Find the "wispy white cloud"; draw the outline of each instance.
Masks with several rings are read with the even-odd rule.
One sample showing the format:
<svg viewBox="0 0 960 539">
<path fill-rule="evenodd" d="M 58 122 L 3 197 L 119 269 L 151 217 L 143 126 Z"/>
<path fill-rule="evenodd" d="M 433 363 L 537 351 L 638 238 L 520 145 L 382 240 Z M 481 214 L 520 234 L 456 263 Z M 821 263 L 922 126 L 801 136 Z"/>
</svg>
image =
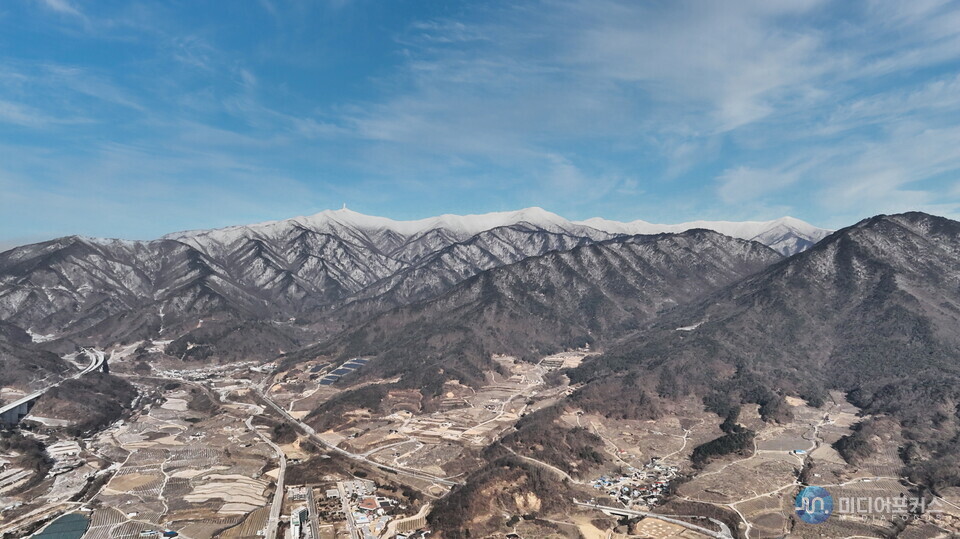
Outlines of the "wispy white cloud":
<svg viewBox="0 0 960 539">
<path fill-rule="evenodd" d="M 84 16 L 74 4 L 68 0 L 38 0 L 42 5 L 51 10 L 60 14 L 68 15 L 81 18 Z"/>
<path fill-rule="evenodd" d="M 0 100 L 0 123 L 4 123 L 16 125 L 29 128 L 42 128 L 57 124 L 62 125 L 84 123 L 88 123 L 89 120 L 78 117 L 67 117 L 51 115 L 44 111 L 30 106 L 10 101 Z"/>
<path fill-rule="evenodd" d="M 960 8 L 952 1 L 843 3 L 824 0 L 716 2 L 635 2 L 612 0 L 547 0 L 516 3 L 485 3 L 415 14 L 392 29 L 369 33 L 369 19 L 351 6 L 263 0 L 252 11 L 257 30 L 220 19 L 245 11 L 208 13 L 208 18 L 184 19 L 175 5 L 132 4 L 111 10 L 64 0 L 37 0 L 41 14 L 72 43 L 119 43 L 133 51 L 118 65 L 84 65 L 59 59 L 0 59 L 0 120 L 11 129 L 45 133 L 52 149 L 91 136 L 90 149 L 71 146 L 70 166 L 48 175 L 118 178 L 143 173 L 131 164 L 137 159 L 171 178 L 282 178 L 377 198 L 459 204 L 477 200 L 513 205 L 540 204 L 574 212 L 593 206 L 623 218 L 669 219 L 769 217 L 780 211 L 838 220 L 911 204 L 943 211 L 957 200 L 960 164 L 953 146 L 960 117 Z M 332 32 L 316 32 L 312 26 L 332 20 Z M 79 120 L 97 126 L 81 134 Z M 340 76 L 356 78 L 337 87 Z"/>
<path fill-rule="evenodd" d="M 403 77 L 410 84 L 384 101 L 370 104 L 349 115 L 358 135 L 407 148 L 408 152 L 455 153 L 519 167 L 535 179 L 544 175 L 535 170 L 553 171 L 562 186 L 578 184 L 577 154 L 561 149 L 594 141 L 609 148 L 632 148 L 664 163 L 659 173 L 664 179 L 703 173 L 703 167 L 721 165 L 716 193 L 734 214 L 747 202 L 758 211 L 797 211 L 834 215 L 831 224 L 870 213 L 873 208 L 933 208 L 932 203 L 952 194 L 936 178 L 957 173 L 960 166 L 949 157 L 954 151 L 930 140 L 930 129 L 960 120 L 960 88 L 955 75 L 932 68 L 960 60 L 960 10 L 950 2 L 882 3 L 854 6 L 823 2 L 674 3 L 669 6 L 642 3 L 561 1 L 538 7 L 518 6 L 484 22 L 430 22 L 413 26 L 412 38 L 403 40 L 410 56 Z M 628 176 L 635 161 L 603 152 Z M 694 211 L 718 211 L 709 197 L 699 196 Z M 648 176 L 637 191 L 661 190 Z M 688 204 L 673 195 L 669 204 Z"/>
<path fill-rule="evenodd" d="M 37 127 L 48 124 L 52 119 L 40 112 L 19 104 L 6 101 L 0 101 L 0 122 L 10 123 L 27 127 Z"/>
<path fill-rule="evenodd" d="M 759 198 L 793 184 L 799 179 L 799 172 L 795 170 L 790 171 L 759 169 L 743 166 L 724 171 L 717 179 L 720 184 L 718 188 L 718 194 L 725 202 L 736 203 Z"/>
<path fill-rule="evenodd" d="M 141 111 L 146 109 L 131 92 L 85 69 L 76 67 L 52 64 L 40 66 L 44 73 L 39 76 L 45 79 L 41 83 L 56 88 L 60 91 L 75 92 L 102 101 Z"/>
</svg>

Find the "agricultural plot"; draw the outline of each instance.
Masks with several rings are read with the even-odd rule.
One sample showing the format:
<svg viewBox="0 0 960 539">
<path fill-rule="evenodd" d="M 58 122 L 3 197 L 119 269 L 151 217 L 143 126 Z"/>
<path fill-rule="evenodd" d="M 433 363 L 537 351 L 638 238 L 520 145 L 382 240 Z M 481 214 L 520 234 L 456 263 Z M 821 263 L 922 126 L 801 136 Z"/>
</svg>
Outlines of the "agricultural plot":
<svg viewBox="0 0 960 539">
<path fill-rule="evenodd" d="M 700 405 L 691 401 L 678 408 L 675 415 L 669 415 L 654 421 L 612 421 L 598 415 L 573 412 L 564 415 L 560 418 L 567 426 L 584 428 L 604 439 L 604 450 L 613 460 L 615 465 L 641 467 L 653 458 L 662 459 L 665 463 L 683 468 L 689 468 L 689 456 L 693 448 L 720 435 L 715 416 L 703 412 Z"/>
<path fill-rule="evenodd" d="M 445 467 L 461 456 L 462 451 L 459 445 L 452 443 L 439 443 L 433 444 L 425 445 L 418 451 L 411 454 L 404 459 L 405 465 L 416 469 L 420 469 L 436 475 L 446 475 Z"/>
<path fill-rule="evenodd" d="M 797 450 L 808 451 L 814 449 L 814 443 L 811 429 L 803 426 L 782 427 L 778 427 L 763 430 L 758 436 L 756 442 L 758 451 L 773 451 L 786 453 Z"/>
<path fill-rule="evenodd" d="M 221 539 L 241 539 L 254 538 L 259 536 L 258 534 L 265 528 L 269 514 L 269 507 L 263 507 L 251 512 L 237 525 L 226 530 L 220 535 Z"/>
<path fill-rule="evenodd" d="M 137 537 L 142 531 L 158 529 L 155 525 L 142 519 L 141 515 L 133 515 L 129 517 L 116 508 L 108 507 L 95 509 L 91 518 L 91 524 L 84 536 L 85 539 L 117 539 L 125 537 Z"/>
<path fill-rule="evenodd" d="M 886 522 L 863 519 L 844 519 L 832 517 L 822 524 L 809 524 L 799 521 L 791 531 L 791 536 L 803 539 L 822 539 L 826 537 L 832 538 L 851 537 L 888 537 L 894 529 L 891 524 Z"/>
<path fill-rule="evenodd" d="M 716 463 L 710 466 L 706 471 L 680 487 L 680 495 L 691 500 L 711 503 L 728 504 L 755 497 L 777 492 L 785 486 L 794 484 L 801 465 L 797 461 L 786 456 L 761 456 L 757 456 L 726 464 Z"/>
<path fill-rule="evenodd" d="M 350 427 L 318 434 L 323 440 L 352 452 L 366 455 L 376 462 L 412 468 L 443 475 L 445 470 L 461 470 L 462 466 L 456 462 L 469 452 L 468 447 L 485 447 L 516 422 L 523 414 L 544 402 L 539 396 L 542 390 L 548 399 L 555 399 L 564 388 L 545 389 L 543 381 L 544 368 L 507 357 L 498 357 L 503 371 L 488 373 L 486 386 L 475 390 L 453 382 L 446 384 L 438 411 L 426 414 L 421 413 L 423 397 L 417 390 L 392 390 L 380 404 L 387 412 L 385 416 L 373 417 L 365 410 L 348 411 L 345 415 L 351 419 Z M 307 389 L 298 394 L 288 391 L 292 384 L 303 382 L 302 374 L 291 371 L 280 376 L 284 382 L 271 386 L 271 397 L 279 401 L 293 413 L 301 413 L 314 408 L 338 392 L 321 378 L 310 382 Z M 364 358 L 348 360 L 324 376 L 336 377 L 339 369 L 360 369 L 368 362 Z"/>
<path fill-rule="evenodd" d="M 551 370 L 558 369 L 575 368 L 579 366 L 586 357 L 591 354 L 585 351 L 571 351 L 559 353 L 545 357 L 539 362 L 543 368 Z"/>
<path fill-rule="evenodd" d="M 388 445 L 371 454 L 372 459 L 378 462 L 396 465 L 400 465 L 401 459 L 407 458 L 414 452 L 424 447 L 424 443 L 414 440 L 406 440 L 397 444 Z"/>
<path fill-rule="evenodd" d="M 274 451 L 245 428 L 240 417 L 217 412 L 192 423 L 185 421 L 184 416 L 196 417 L 197 411 L 189 411 L 186 391 L 170 392 L 162 406 L 155 406 L 129 423 L 118 428 L 108 439 L 129 453 L 111 479 L 92 502 L 100 508 L 95 511 L 90 536 L 106 538 L 138 536 L 141 531 L 171 528 L 189 537 L 210 537 L 222 530 L 237 526 L 250 514 L 268 505 L 267 494 L 272 480 L 261 473 L 269 466 Z"/>
<path fill-rule="evenodd" d="M 781 537 L 789 532 L 799 537 L 872 536 L 889 532 L 892 526 L 889 515 L 867 518 L 856 515 L 832 518 L 827 524 L 816 526 L 796 522 L 794 515 L 794 499 L 799 489 L 798 476 L 806 461 L 814 463 L 808 477 L 811 483 L 826 486 L 834 496 L 899 496 L 905 489 L 897 480 L 896 443 L 889 444 L 886 450 L 868 460 L 858 469 L 849 466 L 829 444 L 850 432 L 850 426 L 859 421 L 856 410 L 838 394 L 822 408 L 814 409 L 799 399 L 788 399 L 794 418 L 788 425 L 762 423 L 754 407 L 744 407 L 741 422 L 756 431 L 755 450 L 748 456 L 732 456 L 716 459 L 679 488 L 678 496 L 682 499 L 707 503 L 736 510 L 749 525 L 749 537 Z M 893 479 L 863 479 L 873 474 Z"/>
<path fill-rule="evenodd" d="M 191 492 L 183 496 L 183 501 L 191 503 L 201 503 L 212 500 L 220 500 L 224 502 L 218 512 L 222 514 L 245 514 L 265 504 L 266 500 L 264 496 L 267 486 L 265 481 L 257 480 L 241 475 L 210 474 L 202 476 L 203 481 L 196 484 L 190 484 Z"/>
<path fill-rule="evenodd" d="M 783 510 L 784 499 L 792 500 L 794 494 L 793 489 L 788 488 L 776 493 L 732 504 L 753 527 L 751 536 L 760 537 L 780 537 L 786 534 L 789 527 L 788 515 L 792 513 Z"/>
<path fill-rule="evenodd" d="M 889 520 L 899 515 L 906 515 L 917 502 L 909 487 L 896 480 L 886 479 L 875 480 L 863 479 L 836 486 L 832 485 L 827 487 L 835 502 L 834 515 L 843 518 Z"/>
<path fill-rule="evenodd" d="M 857 471 L 856 475 L 859 477 L 900 477 L 903 467 L 903 463 L 899 454 L 899 448 L 903 441 L 898 435 L 898 440 L 891 443 L 884 443 L 878 452 L 869 456 L 864 462 L 857 466 Z"/>
<path fill-rule="evenodd" d="M 237 526 L 241 522 L 241 517 L 225 517 L 221 518 L 212 518 L 192 521 L 183 526 L 182 531 L 183 535 L 194 538 L 215 537 L 223 530 Z"/>
<path fill-rule="evenodd" d="M 149 473 L 138 473 L 136 468 L 130 467 L 117 473 L 103 492 L 128 493 L 139 495 L 158 495 L 163 484 L 164 478 L 162 474 L 157 472 Z"/>
</svg>

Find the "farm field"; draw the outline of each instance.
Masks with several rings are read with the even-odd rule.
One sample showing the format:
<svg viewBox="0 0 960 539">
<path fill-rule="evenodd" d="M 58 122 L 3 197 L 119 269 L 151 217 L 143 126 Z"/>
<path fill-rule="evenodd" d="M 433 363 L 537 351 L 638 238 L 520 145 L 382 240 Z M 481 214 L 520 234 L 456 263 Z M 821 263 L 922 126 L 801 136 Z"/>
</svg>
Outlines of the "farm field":
<svg viewBox="0 0 960 539">
<path fill-rule="evenodd" d="M 125 537 L 149 530 L 173 529 L 189 537 L 211 537 L 223 530 L 253 521 L 248 516 L 267 506 L 269 491 L 274 479 L 264 475 L 273 457 L 273 451 L 244 426 L 242 417 L 230 414 L 215 414 L 191 410 L 190 393 L 181 388 L 162 392 L 162 402 L 146 408 L 128 422 L 111 428 L 101 434 L 98 443 L 126 453 L 113 476 L 91 503 L 94 510 L 89 536 L 106 539 Z"/>
</svg>

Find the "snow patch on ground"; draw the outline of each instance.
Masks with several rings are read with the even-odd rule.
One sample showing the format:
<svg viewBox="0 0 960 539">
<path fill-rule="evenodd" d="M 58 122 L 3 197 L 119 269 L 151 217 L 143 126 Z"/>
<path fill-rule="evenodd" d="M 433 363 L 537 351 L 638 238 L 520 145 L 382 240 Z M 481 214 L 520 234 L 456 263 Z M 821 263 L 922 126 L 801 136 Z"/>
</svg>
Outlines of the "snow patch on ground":
<svg viewBox="0 0 960 539">
<path fill-rule="evenodd" d="M 50 341 L 56 338 L 56 334 L 49 334 L 45 335 L 34 332 L 28 328 L 26 331 L 31 338 L 32 342 L 37 343 L 41 343 Z"/>
<path fill-rule="evenodd" d="M 698 328 L 704 322 L 700 322 L 689 326 L 685 326 L 676 328 L 676 331 L 692 331 Z"/>
</svg>

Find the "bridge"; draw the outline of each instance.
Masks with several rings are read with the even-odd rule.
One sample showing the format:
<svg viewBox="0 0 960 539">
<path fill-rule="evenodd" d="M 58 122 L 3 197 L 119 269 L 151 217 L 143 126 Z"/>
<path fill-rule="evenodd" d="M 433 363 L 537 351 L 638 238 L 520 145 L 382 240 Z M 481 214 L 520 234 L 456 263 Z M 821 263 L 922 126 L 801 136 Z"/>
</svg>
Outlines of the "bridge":
<svg viewBox="0 0 960 539">
<path fill-rule="evenodd" d="M 76 379 L 91 372 L 101 369 L 107 373 L 107 364 L 105 355 L 102 351 L 95 349 L 83 349 L 83 353 L 91 359 L 90 364 L 83 370 L 73 376 L 50 385 L 43 389 L 36 391 L 0 408 L 0 428 L 11 428 L 17 425 L 30 411 L 41 396 L 51 389 L 60 386 L 65 380 Z"/>
</svg>

